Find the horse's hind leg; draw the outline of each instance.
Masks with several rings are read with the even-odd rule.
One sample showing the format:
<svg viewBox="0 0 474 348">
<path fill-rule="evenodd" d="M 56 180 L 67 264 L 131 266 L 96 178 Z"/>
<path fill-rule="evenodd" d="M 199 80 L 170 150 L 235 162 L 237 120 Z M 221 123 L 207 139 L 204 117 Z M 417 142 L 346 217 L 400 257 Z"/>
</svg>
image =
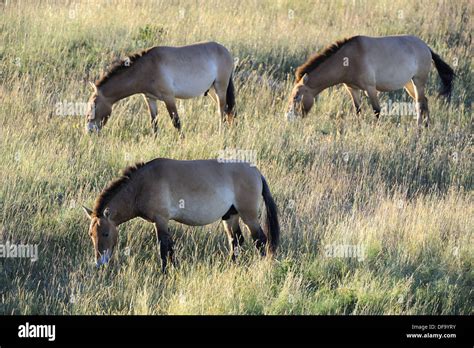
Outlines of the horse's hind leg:
<svg viewBox="0 0 474 348">
<path fill-rule="evenodd" d="M 416 93 L 414 85 L 412 81 L 411 80 L 406 84 L 405 84 L 404 88 L 410 96 L 412 99 L 416 101 Z"/>
<path fill-rule="evenodd" d="M 166 272 L 166 270 L 168 259 L 174 264 L 174 256 L 173 243 L 172 239 L 169 234 L 168 229 L 168 222 L 161 219 L 157 219 L 155 223 L 155 229 L 157 237 L 157 240 L 160 246 L 160 253 L 162 264 L 162 273 Z"/>
<path fill-rule="evenodd" d="M 238 248 L 242 245 L 244 241 L 242 233 L 240 229 L 239 222 L 238 223 L 239 217 L 236 213 L 225 219 L 223 217 L 223 223 L 228 239 L 230 250 L 230 256 L 233 261 L 235 261 L 238 254 Z"/>
<path fill-rule="evenodd" d="M 256 247 L 260 252 L 262 256 L 266 256 L 266 250 L 267 238 L 264 233 L 262 228 L 258 220 L 258 215 L 257 211 L 238 211 L 244 223 L 249 230 Z"/>
<path fill-rule="evenodd" d="M 247 228 L 249 229 L 254 242 L 256 247 L 259 251 L 262 256 L 266 256 L 266 250 L 267 238 L 264 233 L 257 219 L 246 224 Z"/>
<path fill-rule="evenodd" d="M 414 77 L 413 79 L 413 83 L 415 87 L 416 94 L 417 112 L 417 123 L 419 127 L 424 123 L 425 127 L 428 127 L 429 123 L 429 116 L 428 101 L 425 95 L 425 90 L 426 78 L 422 78 Z"/>
<path fill-rule="evenodd" d="M 157 120 L 156 118 L 158 110 L 157 105 L 156 99 L 148 97 L 145 95 L 143 95 L 148 106 L 149 114 L 150 112 L 151 122 L 152 128 L 155 136 L 157 136 L 158 131 Z"/>
<path fill-rule="evenodd" d="M 224 123 L 227 121 L 231 122 L 231 118 L 226 119 L 226 97 L 227 89 L 229 81 L 228 80 L 226 81 L 220 82 L 216 80 L 214 84 L 214 86 L 215 92 L 217 96 L 219 109 L 220 117 L 220 124 Z"/>
<path fill-rule="evenodd" d="M 239 248 L 240 246 L 241 248 L 245 241 L 242 231 L 237 223 L 238 228 L 233 232 L 235 232 L 235 236 L 238 242 Z"/>
</svg>

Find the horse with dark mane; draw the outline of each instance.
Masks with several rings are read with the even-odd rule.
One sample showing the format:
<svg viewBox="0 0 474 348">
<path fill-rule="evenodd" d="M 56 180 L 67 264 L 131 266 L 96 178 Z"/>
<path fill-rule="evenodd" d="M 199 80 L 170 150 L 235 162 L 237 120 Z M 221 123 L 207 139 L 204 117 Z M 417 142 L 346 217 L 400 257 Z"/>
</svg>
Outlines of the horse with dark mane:
<svg viewBox="0 0 474 348">
<path fill-rule="evenodd" d="M 93 93 L 89 100 L 86 131 L 98 131 L 105 125 L 111 114 L 113 104 L 120 100 L 135 94 L 142 94 L 147 102 L 154 134 L 158 132 L 156 118 L 158 111 L 157 100 L 164 102 L 175 128 L 181 133 L 181 125 L 176 105 L 176 99 L 188 99 L 207 94 L 212 89 L 211 97 L 218 102 L 221 120 L 232 122 L 235 103 L 234 88 L 232 78 L 234 61 L 231 55 L 225 47 L 215 42 L 209 42 L 179 47 L 158 46 L 143 51 L 127 58 L 112 66 L 95 84 L 91 84 L 93 88 Z"/>
<path fill-rule="evenodd" d="M 279 225 L 276 206 L 264 177 L 256 168 L 248 163 L 222 163 L 216 160 L 201 160 L 185 161 L 166 159 L 156 159 L 147 163 L 141 163 L 126 169 L 121 177 L 109 185 L 98 197 L 93 210 L 84 207 L 90 221 L 89 233 L 94 246 L 97 266 L 108 263 L 118 242 L 118 226 L 138 216 L 154 224 L 161 251 L 162 270 L 166 270 L 167 260 L 173 258 L 173 242 L 169 232 L 169 221 L 173 220 L 190 226 L 203 226 L 222 219 L 230 247 L 231 258 L 235 260 L 237 253 L 237 248 L 243 244 L 244 238 L 239 225 L 239 217 L 248 229 L 257 248 L 262 255 L 275 254 L 279 241 Z M 262 198 L 266 206 L 263 230 L 259 222 L 258 214 Z"/>
<path fill-rule="evenodd" d="M 305 116 L 313 106 L 315 97 L 324 90 L 334 85 L 343 84 L 351 96 L 355 109 L 358 115 L 361 109 L 361 92 L 365 91 L 369 98 L 372 107 L 378 119 L 381 109 L 377 95 L 379 91 L 393 91 L 404 87 L 410 96 L 415 100 L 417 107 L 417 123 L 428 125 L 429 117 L 428 101 L 425 95 L 425 88 L 431 67 L 432 60 L 442 80 L 443 87 L 440 94 L 449 98 L 452 88 L 454 73 L 451 67 L 446 63 L 420 39 L 414 36 L 395 36 L 377 37 L 355 36 L 336 42 L 321 52 L 312 56 L 296 70 L 296 82 L 291 93 L 288 107 L 287 118 L 291 119 L 298 115 Z"/>
</svg>

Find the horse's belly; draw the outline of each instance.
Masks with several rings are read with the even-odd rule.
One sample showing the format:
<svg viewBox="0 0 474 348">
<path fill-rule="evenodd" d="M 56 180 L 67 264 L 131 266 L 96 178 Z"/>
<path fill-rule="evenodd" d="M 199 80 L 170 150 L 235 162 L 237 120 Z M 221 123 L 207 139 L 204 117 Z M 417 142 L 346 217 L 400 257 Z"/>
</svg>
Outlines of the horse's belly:
<svg viewBox="0 0 474 348">
<path fill-rule="evenodd" d="M 186 99 L 201 96 L 212 86 L 217 76 L 216 69 L 213 64 L 210 64 L 194 71 L 181 71 L 173 74 L 172 83 L 175 98 Z"/>
<path fill-rule="evenodd" d="M 184 224 L 191 226 L 203 226 L 211 224 L 219 220 L 224 214 L 223 215 L 217 216 L 211 216 L 207 217 L 199 216 L 193 217 L 195 216 L 186 216 L 174 218 L 173 220 L 178 222 Z"/>
<path fill-rule="evenodd" d="M 185 81 L 182 83 L 175 85 L 174 94 L 175 97 L 181 99 L 187 99 L 196 97 L 201 96 L 208 90 L 209 90 L 215 80 L 209 79 L 204 79 L 199 81 Z"/>
<path fill-rule="evenodd" d="M 190 211 L 184 211 L 173 218 L 173 220 L 187 225 L 194 226 L 202 226 L 210 224 L 215 222 L 221 219 L 229 209 L 231 205 L 229 207 L 223 210 L 221 206 L 219 209 L 198 209 Z M 205 203 L 202 205 L 206 205 Z"/>
<path fill-rule="evenodd" d="M 378 91 L 385 92 L 396 90 L 403 88 L 413 77 L 417 72 L 417 66 L 415 61 L 400 58 L 399 64 L 385 64 L 377 67 L 375 76 L 376 88 Z"/>
<path fill-rule="evenodd" d="M 181 223 L 193 226 L 201 226 L 210 224 L 222 218 L 232 206 L 234 199 L 233 193 L 229 190 L 218 190 L 211 195 L 204 195 L 200 197 L 187 198 L 185 197 L 177 201 L 174 207 L 172 214 L 171 219 Z"/>
<path fill-rule="evenodd" d="M 394 83 L 394 82 L 383 84 L 377 84 L 376 87 L 377 91 L 384 92 L 388 92 L 400 89 L 404 87 L 404 86 L 409 80 L 404 81 L 406 82 Z"/>
<path fill-rule="evenodd" d="M 395 71 L 391 74 L 385 71 L 384 76 L 379 76 L 376 80 L 376 88 L 378 91 L 385 92 L 397 90 L 402 88 L 410 81 L 413 76 L 412 72 L 403 73 L 399 71 Z"/>
</svg>

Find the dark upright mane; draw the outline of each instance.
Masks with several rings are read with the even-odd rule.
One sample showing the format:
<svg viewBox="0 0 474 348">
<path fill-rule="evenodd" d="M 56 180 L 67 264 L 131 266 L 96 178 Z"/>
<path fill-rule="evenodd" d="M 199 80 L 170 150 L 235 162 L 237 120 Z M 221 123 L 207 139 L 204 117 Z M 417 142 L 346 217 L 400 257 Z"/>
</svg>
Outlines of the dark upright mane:
<svg viewBox="0 0 474 348">
<path fill-rule="evenodd" d="M 134 63 L 149 52 L 150 52 L 151 48 L 149 48 L 142 51 L 136 53 L 121 60 L 117 61 L 110 66 L 105 73 L 103 73 L 101 77 L 95 83 L 97 87 L 101 86 L 111 78 L 131 67 Z"/>
<path fill-rule="evenodd" d="M 98 217 L 102 216 L 103 212 L 110 201 L 118 192 L 128 184 L 131 177 L 133 173 L 134 173 L 146 165 L 146 163 L 140 162 L 128 167 L 122 172 L 122 176 L 111 183 L 104 189 L 96 200 L 95 205 L 93 211 L 93 215 Z"/>
<path fill-rule="evenodd" d="M 313 55 L 303 64 L 297 68 L 295 74 L 296 82 L 299 82 L 304 75 L 304 74 L 312 72 L 314 70 L 329 58 L 335 54 L 339 49 L 349 42 L 358 37 L 354 36 L 337 41 L 323 50 Z"/>
</svg>

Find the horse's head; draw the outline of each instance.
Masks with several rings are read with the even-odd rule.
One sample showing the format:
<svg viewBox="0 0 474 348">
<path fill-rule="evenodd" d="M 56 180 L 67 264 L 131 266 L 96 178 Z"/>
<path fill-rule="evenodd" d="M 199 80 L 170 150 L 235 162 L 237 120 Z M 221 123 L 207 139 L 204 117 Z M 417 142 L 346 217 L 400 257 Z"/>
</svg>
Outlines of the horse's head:
<svg viewBox="0 0 474 348">
<path fill-rule="evenodd" d="M 116 225 L 109 219 L 110 213 L 108 209 L 105 209 L 102 217 L 95 216 L 91 210 L 85 207 L 83 207 L 90 220 L 89 235 L 92 240 L 94 248 L 96 262 L 96 266 L 99 267 L 109 262 L 111 258 L 118 241 L 118 231 Z"/>
<path fill-rule="evenodd" d="M 99 90 L 95 84 L 90 83 L 94 89 L 88 103 L 86 130 L 89 133 L 94 132 L 98 132 L 106 123 L 110 115 L 112 110 L 112 106 Z"/>
<path fill-rule="evenodd" d="M 298 116 L 305 117 L 313 106 L 315 97 L 311 88 L 307 84 L 309 78 L 306 73 L 294 86 L 292 92 L 291 92 L 286 115 L 287 119 L 291 120 Z"/>
</svg>

